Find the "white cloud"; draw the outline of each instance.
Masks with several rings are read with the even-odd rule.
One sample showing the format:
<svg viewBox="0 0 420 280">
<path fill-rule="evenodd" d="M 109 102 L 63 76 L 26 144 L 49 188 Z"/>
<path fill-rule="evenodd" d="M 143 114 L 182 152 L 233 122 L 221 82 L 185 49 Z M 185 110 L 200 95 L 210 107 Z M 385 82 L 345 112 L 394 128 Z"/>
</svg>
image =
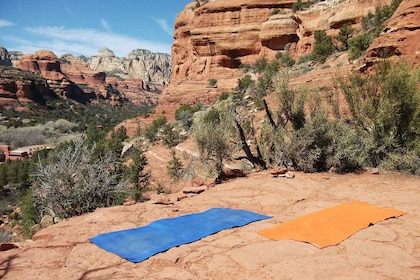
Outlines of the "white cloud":
<svg viewBox="0 0 420 280">
<path fill-rule="evenodd" d="M 0 28 L 3 27 L 9 26 L 13 26 L 14 24 L 14 23 L 7 20 L 0 19 Z"/>
<path fill-rule="evenodd" d="M 20 42 L 22 52 L 29 48 L 47 49 L 52 51 L 58 56 L 67 53 L 78 55 L 82 54 L 88 56 L 95 55 L 97 51 L 105 46 L 113 51 L 118 56 L 125 56 L 135 49 L 145 49 L 156 52 L 170 53 L 171 46 L 164 43 L 142 40 L 127 36 L 110 32 L 103 32 L 91 29 L 69 29 L 62 27 L 54 27 L 49 26 L 45 27 L 39 27 L 25 28 L 28 32 L 36 36 L 36 38 L 44 38 L 39 40 Z"/>
<path fill-rule="evenodd" d="M 173 32 L 171 26 L 170 28 L 166 20 L 158 18 L 153 18 L 154 21 L 168 34 L 172 36 L 173 36 Z"/>
<path fill-rule="evenodd" d="M 112 32 L 111 26 L 105 19 L 101 19 L 101 24 L 104 28 L 106 31 L 111 32 Z"/>
</svg>

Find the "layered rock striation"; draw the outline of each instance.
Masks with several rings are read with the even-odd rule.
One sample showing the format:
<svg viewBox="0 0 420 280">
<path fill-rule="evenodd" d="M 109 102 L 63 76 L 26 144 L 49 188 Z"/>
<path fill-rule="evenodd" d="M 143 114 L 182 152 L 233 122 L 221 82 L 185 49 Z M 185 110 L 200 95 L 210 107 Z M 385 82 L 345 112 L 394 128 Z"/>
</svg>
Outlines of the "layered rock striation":
<svg viewBox="0 0 420 280">
<path fill-rule="evenodd" d="M 73 82 L 70 77 L 78 79 L 79 78 L 78 82 L 87 83 L 89 82 L 84 79 L 86 72 L 79 70 L 76 75 L 73 70 L 69 71 L 69 75 L 65 74 L 65 69 L 70 70 L 67 66 L 62 67 L 62 64 L 54 53 L 48 50 L 41 50 L 31 54 L 26 54 L 22 56 L 15 66 L 18 68 L 34 72 L 45 78 L 50 88 L 59 96 L 64 98 L 73 97 L 77 94 L 80 94 L 80 90 L 75 87 Z M 104 84 L 105 80 L 105 76 L 104 73 L 95 73 L 95 75 L 89 72 L 90 81 L 94 81 L 97 84 Z"/>
<path fill-rule="evenodd" d="M 51 90 L 46 79 L 37 74 L 33 73 L 32 71 L 24 70 L 8 66 L 0 66 L 0 105 L 6 107 L 10 107 L 18 103 L 24 103 L 34 101 L 32 100 L 42 101 L 45 96 L 52 94 Z"/>
<path fill-rule="evenodd" d="M 380 59 L 385 56 L 389 59 L 396 61 L 403 61 L 408 62 L 413 65 L 420 66 L 420 2 L 417 0 L 404 0 L 399 6 L 392 17 L 387 23 L 379 38 L 375 39 L 366 52 L 365 60 L 367 65 L 371 65 L 378 59 Z"/>
<path fill-rule="evenodd" d="M 172 48 L 172 75 L 170 84 L 163 94 L 156 111 L 160 113 L 166 112 L 167 116 L 182 104 L 207 103 L 215 102 L 221 92 L 230 92 L 236 85 L 238 78 L 242 77 L 243 71 L 238 68 L 242 64 L 254 64 L 258 58 L 265 57 L 270 60 L 275 58 L 277 53 L 287 51 L 295 59 L 311 53 L 313 49 L 314 39 L 314 31 L 319 30 L 326 30 L 327 34 L 333 36 L 337 35 L 341 26 L 349 22 L 356 27 L 360 25 L 362 17 L 366 16 L 369 12 L 374 13 L 376 8 L 392 2 L 388 0 L 355 0 L 339 1 L 329 0 L 320 2 L 307 9 L 294 12 L 292 8 L 296 0 L 234 0 L 230 1 L 214 0 L 189 3 L 178 15 L 175 22 L 174 42 Z M 209 79 L 217 79 L 217 87 L 209 87 L 208 83 Z"/>
<path fill-rule="evenodd" d="M 65 55 L 59 59 L 54 53 L 48 50 L 41 50 L 31 54 L 26 54 L 21 56 L 19 60 L 15 64 L 16 67 L 9 66 L 12 64 L 10 60 L 5 60 L 7 66 L 1 66 L 0 77 L 0 105 L 5 107 L 22 106 L 26 103 L 35 102 L 42 103 L 46 95 L 54 95 L 66 99 L 71 99 L 78 102 L 89 102 L 95 104 L 102 101 L 117 107 L 127 100 L 129 100 L 137 105 L 147 105 L 151 106 L 156 105 L 159 94 L 163 87 L 159 85 L 156 86 L 147 84 L 140 79 L 130 78 L 125 80 L 121 78 L 109 77 L 103 72 L 92 70 L 84 60 L 70 55 Z M 4 50 L 2 57 L 8 57 L 7 50 Z"/>
<path fill-rule="evenodd" d="M 139 49 L 133 50 L 130 54 L 125 57 L 117 57 L 112 50 L 103 47 L 96 55 L 91 57 L 86 60 L 92 70 L 106 72 L 110 76 L 117 76 L 125 79 L 128 78 L 136 78 L 148 83 L 162 85 L 168 85 L 171 75 L 171 57 L 169 54 L 161 53 L 153 53 L 149 50 Z"/>
</svg>

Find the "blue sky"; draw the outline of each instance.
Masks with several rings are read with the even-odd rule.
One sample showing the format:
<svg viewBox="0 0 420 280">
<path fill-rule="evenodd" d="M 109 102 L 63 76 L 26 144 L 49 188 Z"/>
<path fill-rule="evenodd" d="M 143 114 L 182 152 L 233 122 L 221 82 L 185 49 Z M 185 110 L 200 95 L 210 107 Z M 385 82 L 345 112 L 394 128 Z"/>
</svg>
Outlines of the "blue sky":
<svg viewBox="0 0 420 280">
<path fill-rule="evenodd" d="M 95 55 L 98 50 L 104 47 L 111 49 L 118 56 L 126 56 L 134 49 L 147 49 L 153 52 L 160 52 L 169 53 L 173 39 L 173 28 L 176 15 L 189 3 L 194 0 L 0 0 L 0 44 L 10 51 L 17 50 L 26 53 L 33 53 L 40 49 L 47 49 L 52 51 L 58 56 L 68 53 L 89 56 Z"/>
</svg>

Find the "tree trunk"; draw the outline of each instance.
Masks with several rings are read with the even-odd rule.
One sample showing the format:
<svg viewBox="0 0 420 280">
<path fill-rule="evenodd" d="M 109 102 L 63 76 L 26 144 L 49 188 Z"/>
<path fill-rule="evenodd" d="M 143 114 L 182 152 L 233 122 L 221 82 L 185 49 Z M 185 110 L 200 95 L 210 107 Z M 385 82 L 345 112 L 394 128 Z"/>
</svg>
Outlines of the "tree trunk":
<svg viewBox="0 0 420 280">
<path fill-rule="evenodd" d="M 263 102 L 266 113 L 270 123 L 274 129 L 275 130 L 277 130 L 277 126 L 272 117 L 271 112 L 270 112 L 267 104 L 265 99 L 263 99 Z"/>
<path fill-rule="evenodd" d="M 261 168 L 264 169 L 266 169 L 266 164 L 264 160 L 263 161 L 261 157 L 255 157 L 252 153 L 247 143 L 246 144 L 246 139 L 245 134 L 241 126 L 237 120 L 235 118 L 235 123 L 240 135 L 241 142 L 242 144 L 242 148 L 244 151 L 248 160 L 255 166 L 256 165 Z"/>
</svg>

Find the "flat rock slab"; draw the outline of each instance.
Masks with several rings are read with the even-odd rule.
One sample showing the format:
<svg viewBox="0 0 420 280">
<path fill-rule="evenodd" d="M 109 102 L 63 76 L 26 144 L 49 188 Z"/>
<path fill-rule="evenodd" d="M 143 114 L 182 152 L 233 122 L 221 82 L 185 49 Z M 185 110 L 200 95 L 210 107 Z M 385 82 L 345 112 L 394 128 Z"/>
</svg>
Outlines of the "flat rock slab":
<svg viewBox="0 0 420 280">
<path fill-rule="evenodd" d="M 342 175 L 328 174 L 329 180 L 325 180 L 325 174 L 307 174 L 296 172 L 294 180 L 280 180 L 269 173 L 264 171 L 228 181 L 195 195 L 167 205 L 148 202 L 131 205 L 100 209 L 92 213 L 68 219 L 42 230 L 34 237 L 34 241 L 18 243 L 19 248 L 0 252 L 0 278 L 5 279 L 194 279 L 392 279 L 418 279 L 420 263 L 420 205 L 419 178 L 397 175 L 363 173 Z M 143 226 L 155 220 L 204 211 L 214 207 L 227 207 L 252 211 L 271 216 L 274 218 L 253 223 L 242 227 L 225 230 L 192 243 L 179 246 L 158 254 L 142 262 L 134 264 L 104 250 L 89 242 L 88 238 L 107 232 Z M 310 244 L 291 240 L 273 241 L 258 234 L 260 230 L 318 210 L 351 201 L 362 201 L 377 206 L 397 209 L 408 213 L 400 217 L 385 220 L 356 233 L 336 246 L 320 249 Z"/>
</svg>

